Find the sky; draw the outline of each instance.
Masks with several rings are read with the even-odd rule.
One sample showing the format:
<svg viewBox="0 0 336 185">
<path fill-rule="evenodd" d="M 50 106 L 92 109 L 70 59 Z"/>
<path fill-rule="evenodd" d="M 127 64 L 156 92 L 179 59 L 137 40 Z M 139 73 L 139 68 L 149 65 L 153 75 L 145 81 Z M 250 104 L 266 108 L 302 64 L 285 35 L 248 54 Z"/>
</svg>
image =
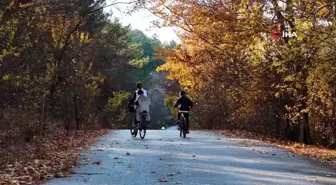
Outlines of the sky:
<svg viewBox="0 0 336 185">
<path fill-rule="evenodd" d="M 113 13 L 112 17 L 110 19 L 118 18 L 123 25 L 128 26 L 126 25 L 131 25 L 132 30 L 133 29 L 137 29 L 143 31 L 147 36 L 151 37 L 155 34 L 159 40 L 164 43 L 169 42 L 173 40 L 177 42 L 179 42 L 179 38 L 178 38 L 174 29 L 175 28 L 169 27 L 157 28 L 152 25 L 152 21 L 156 21 L 160 19 L 154 15 L 149 11 L 144 9 L 140 10 L 129 15 L 123 12 L 124 11 L 126 12 L 129 7 L 129 5 L 121 4 L 119 6 L 118 4 L 118 9 L 114 7 L 105 8 L 104 10 L 108 13 Z M 111 2 L 115 2 L 116 0 L 107 0 L 107 5 L 111 4 Z M 130 0 L 128 0 L 117 0 L 119 2 L 126 2 Z"/>
</svg>

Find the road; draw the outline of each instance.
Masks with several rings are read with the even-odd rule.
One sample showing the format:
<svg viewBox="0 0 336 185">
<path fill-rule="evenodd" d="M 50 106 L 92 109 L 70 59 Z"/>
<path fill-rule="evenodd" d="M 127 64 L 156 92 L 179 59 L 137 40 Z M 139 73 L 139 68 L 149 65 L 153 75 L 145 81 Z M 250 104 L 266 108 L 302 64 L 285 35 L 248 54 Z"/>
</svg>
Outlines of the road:
<svg viewBox="0 0 336 185">
<path fill-rule="evenodd" d="M 268 145 L 255 141 L 227 137 L 209 132 L 200 132 L 194 131 L 184 139 L 179 137 L 176 129 L 170 129 L 161 131 L 154 130 L 148 131 L 146 138 L 142 141 L 139 137 L 132 138 L 128 130 L 112 131 L 97 142 L 91 146 L 90 150 L 84 151 L 81 154 L 80 166 L 73 170 L 71 177 L 51 180 L 45 185 L 73 185 L 77 184 L 86 185 L 155 185 L 159 184 L 168 185 L 174 185 L 178 184 L 187 185 L 282 185 L 306 185 L 311 184 L 336 185 L 336 170 L 325 165 L 311 160 L 305 157 L 297 156 L 286 150 Z"/>
</svg>

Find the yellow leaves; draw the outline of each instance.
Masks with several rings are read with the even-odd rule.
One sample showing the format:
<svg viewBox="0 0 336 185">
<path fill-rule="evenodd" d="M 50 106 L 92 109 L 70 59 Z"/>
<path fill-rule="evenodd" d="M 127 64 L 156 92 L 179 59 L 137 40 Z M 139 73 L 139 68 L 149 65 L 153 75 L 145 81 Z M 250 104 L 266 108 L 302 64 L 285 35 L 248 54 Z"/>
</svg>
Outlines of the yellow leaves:
<svg viewBox="0 0 336 185">
<path fill-rule="evenodd" d="M 8 7 L 10 10 L 10 8 L 14 8 L 15 6 L 16 1 L 13 0 L 13 2 L 12 0 Z"/>
<path fill-rule="evenodd" d="M 129 62 L 130 65 L 134 67 L 141 68 L 147 63 L 151 60 L 149 58 L 147 55 L 147 57 L 139 59 L 134 59 Z"/>
<path fill-rule="evenodd" d="M 300 12 L 300 16 L 294 14 L 295 29 L 298 37 L 286 43 L 281 40 L 273 42 L 268 35 L 273 29 L 276 22 L 265 16 L 264 4 L 256 1 L 252 2 L 247 0 L 241 1 L 235 1 L 216 6 L 208 2 L 188 1 L 178 0 L 176 4 L 170 4 L 171 12 L 166 12 L 154 7 L 166 20 L 167 24 L 173 23 L 181 29 L 180 35 L 182 40 L 182 45 L 175 50 L 165 52 L 165 64 L 157 68 L 158 71 L 167 71 L 169 79 L 178 80 L 182 87 L 187 87 L 203 101 L 208 103 L 208 97 L 203 97 L 201 92 L 210 93 L 215 89 L 226 94 L 222 101 L 228 101 L 240 110 L 249 106 L 250 113 L 259 107 L 250 104 L 246 106 L 244 101 L 266 104 L 277 97 L 281 105 L 288 104 L 286 110 L 291 118 L 300 118 L 301 113 L 308 113 L 310 104 L 315 101 L 328 109 L 329 113 L 331 109 L 330 105 L 331 87 L 335 86 L 336 72 L 332 71 L 332 66 L 325 67 L 326 68 L 308 75 L 309 71 L 314 71 L 314 66 L 320 66 L 326 60 L 331 60 L 334 47 L 325 39 L 334 38 L 334 33 L 330 32 L 334 27 L 320 23 L 327 20 L 320 19 L 320 15 L 315 16 L 313 12 L 317 10 L 316 4 L 311 1 L 303 1 L 307 6 L 292 4 L 296 12 Z M 281 7 L 285 17 L 291 15 L 288 9 Z M 317 1 L 320 8 L 326 4 L 321 1 Z M 325 14 L 326 10 L 321 8 L 319 13 Z M 218 84 L 225 84 L 221 90 Z M 255 94 L 248 92 L 252 90 Z M 204 87 L 201 91 L 199 87 Z M 261 114 L 263 112 L 255 112 Z M 177 4 L 184 4 L 183 6 Z"/>
<path fill-rule="evenodd" d="M 61 14 L 57 14 L 52 18 L 46 18 L 46 19 L 42 27 L 40 28 L 46 31 L 51 31 L 53 42 L 54 47 L 59 48 L 59 49 L 64 47 L 65 43 L 66 42 L 70 42 L 66 39 L 70 36 L 70 40 L 74 42 L 78 42 L 82 44 L 86 44 L 90 42 L 88 32 L 81 32 L 76 30 L 76 31 L 73 30 L 76 25 L 79 24 L 82 18 L 76 13 L 74 13 L 73 17 L 68 17 Z"/>
<path fill-rule="evenodd" d="M 87 32 L 81 32 L 80 35 L 80 42 L 84 44 L 86 44 L 90 42 L 89 39 L 89 33 Z"/>
<path fill-rule="evenodd" d="M 286 82 L 293 82 L 294 81 L 294 77 L 291 75 L 289 75 L 285 77 L 284 80 Z"/>
<path fill-rule="evenodd" d="M 330 12 L 326 3 L 328 2 L 322 1 L 324 2 L 320 1 L 318 1 L 316 2 L 318 10 L 317 12 L 316 12 L 318 16 L 323 17 L 325 17 L 329 14 L 333 12 Z M 331 4 L 330 6 L 332 6 Z"/>
<path fill-rule="evenodd" d="M 176 116 L 178 111 L 179 110 L 173 107 L 173 106 L 177 99 L 175 96 L 168 96 L 168 97 L 164 99 L 164 104 L 169 107 L 170 107 L 170 112 L 171 110 L 172 115 Z"/>
<path fill-rule="evenodd" d="M 305 108 L 307 109 L 303 109 L 299 112 L 304 113 L 309 113 L 310 112 L 309 108 Z"/>
<path fill-rule="evenodd" d="M 2 80 L 7 81 L 11 78 L 11 75 L 7 74 L 3 76 L 2 79 Z"/>
</svg>

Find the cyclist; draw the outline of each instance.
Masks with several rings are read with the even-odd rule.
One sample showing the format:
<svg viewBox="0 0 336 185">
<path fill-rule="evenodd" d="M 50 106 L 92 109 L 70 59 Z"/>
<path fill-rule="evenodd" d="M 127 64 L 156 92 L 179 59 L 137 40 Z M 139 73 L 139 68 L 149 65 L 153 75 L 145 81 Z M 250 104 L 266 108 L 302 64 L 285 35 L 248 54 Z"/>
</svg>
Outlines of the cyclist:
<svg viewBox="0 0 336 185">
<path fill-rule="evenodd" d="M 147 112 L 146 122 L 148 123 L 148 127 L 150 127 L 150 116 L 149 111 L 151 103 L 151 101 L 149 97 L 144 96 L 144 92 L 142 90 L 138 90 L 138 96 L 136 100 L 135 101 L 136 108 L 135 109 L 135 117 L 136 123 L 139 123 L 141 118 L 141 113 L 145 111 Z M 136 133 L 136 130 L 134 130 L 133 134 Z"/>
<path fill-rule="evenodd" d="M 179 96 L 180 94 L 180 96 L 174 105 L 174 107 L 179 107 L 179 110 L 182 111 L 190 111 L 192 107 L 193 109 L 193 104 L 191 100 L 188 98 L 185 91 L 180 91 Z M 187 133 L 189 133 L 189 113 L 183 113 L 186 119 Z M 180 120 L 181 113 L 178 113 L 178 120 Z"/>
<path fill-rule="evenodd" d="M 133 94 L 132 98 L 129 103 L 129 104 L 133 104 L 135 101 L 138 95 L 138 91 L 141 90 L 143 91 L 143 95 L 146 97 L 148 96 L 147 91 L 143 88 L 142 83 L 137 83 L 136 88 L 136 90 Z"/>
<path fill-rule="evenodd" d="M 139 96 L 138 93 L 139 90 L 142 90 L 144 95 L 145 96 L 147 97 L 148 96 L 147 91 L 143 88 L 142 83 L 137 83 L 135 92 L 133 94 L 131 99 L 128 104 L 129 110 L 130 112 L 134 112 L 135 110 L 134 104 L 138 96 Z M 136 121 L 136 116 L 135 119 Z"/>
</svg>

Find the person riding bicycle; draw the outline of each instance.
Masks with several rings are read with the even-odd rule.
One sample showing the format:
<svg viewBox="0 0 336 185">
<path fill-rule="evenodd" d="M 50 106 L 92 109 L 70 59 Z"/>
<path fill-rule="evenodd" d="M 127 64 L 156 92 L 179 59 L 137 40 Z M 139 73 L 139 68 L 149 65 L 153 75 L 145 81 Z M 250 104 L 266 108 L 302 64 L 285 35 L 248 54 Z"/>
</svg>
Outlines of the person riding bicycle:
<svg viewBox="0 0 336 185">
<path fill-rule="evenodd" d="M 148 96 L 147 91 L 143 88 L 142 83 L 137 83 L 135 92 L 133 94 L 131 99 L 128 103 L 129 111 L 131 112 L 135 112 L 135 102 L 139 95 L 138 96 L 138 91 L 141 90 L 143 91 L 144 96 L 148 97 L 146 96 Z M 134 123 L 136 119 L 136 115 L 134 121 Z"/>
<path fill-rule="evenodd" d="M 174 107 L 179 107 L 179 111 L 186 111 L 190 111 L 193 107 L 193 103 L 187 96 L 185 91 L 181 91 L 180 94 L 180 96 L 174 105 Z M 189 134 L 189 113 L 183 113 L 186 119 L 187 134 L 188 132 Z M 179 112 L 178 115 L 178 120 L 180 120 L 181 113 Z"/>
<path fill-rule="evenodd" d="M 142 83 L 137 83 L 135 92 L 133 94 L 131 99 L 129 103 L 129 105 L 134 104 L 134 103 L 136 100 L 138 96 L 138 91 L 141 90 L 143 91 L 143 95 L 147 97 L 148 96 L 147 92 L 143 87 Z"/>
<path fill-rule="evenodd" d="M 136 119 L 137 123 L 139 123 L 141 118 L 141 113 L 145 111 L 147 112 L 146 122 L 150 122 L 150 114 L 149 114 L 151 102 L 150 98 L 145 96 L 144 93 L 144 91 L 140 90 L 138 90 L 138 96 L 136 100 L 135 99 L 136 111 L 135 109 L 136 115 Z"/>
</svg>

